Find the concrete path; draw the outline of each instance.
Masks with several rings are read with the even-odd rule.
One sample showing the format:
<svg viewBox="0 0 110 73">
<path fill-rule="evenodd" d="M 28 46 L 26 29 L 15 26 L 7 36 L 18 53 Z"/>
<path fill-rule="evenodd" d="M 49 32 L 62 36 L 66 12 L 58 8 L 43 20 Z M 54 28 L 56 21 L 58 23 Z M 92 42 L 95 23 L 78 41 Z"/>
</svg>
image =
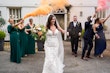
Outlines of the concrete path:
<svg viewBox="0 0 110 73">
<path fill-rule="evenodd" d="M 97 58 L 93 56 L 93 52 L 92 55 L 93 59 L 89 59 L 89 61 L 85 61 L 81 59 L 80 60 L 81 54 L 81 50 L 83 49 L 79 48 L 78 53 L 78 57 L 74 57 L 71 53 L 71 51 L 70 42 L 64 42 L 65 52 L 65 56 L 64 65 L 65 63 L 64 73 L 110 73 L 110 50 L 108 49 L 104 52 L 104 58 Z M 44 62 L 44 52 L 38 52 L 34 55 L 30 55 L 26 57 L 22 58 L 22 63 L 18 64 L 10 62 L 9 58 L 10 54 L 10 52 L 8 51 L 0 51 L 0 73 L 42 73 L 43 64 Z M 107 47 L 109 48 L 110 46 Z"/>
</svg>

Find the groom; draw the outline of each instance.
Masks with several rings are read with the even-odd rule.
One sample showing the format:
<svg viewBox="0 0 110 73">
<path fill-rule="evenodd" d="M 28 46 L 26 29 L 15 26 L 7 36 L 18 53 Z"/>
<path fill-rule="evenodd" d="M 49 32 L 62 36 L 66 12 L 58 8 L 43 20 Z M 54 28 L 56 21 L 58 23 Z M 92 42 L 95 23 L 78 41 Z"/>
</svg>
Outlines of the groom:
<svg viewBox="0 0 110 73">
<path fill-rule="evenodd" d="M 77 53 L 78 47 L 79 36 L 81 36 L 82 27 L 80 22 L 77 21 L 77 16 L 73 16 L 73 21 L 71 22 L 70 23 L 67 30 L 69 33 L 70 38 L 71 36 L 71 42 L 72 54 L 76 56 L 74 57 L 77 57 Z"/>
</svg>

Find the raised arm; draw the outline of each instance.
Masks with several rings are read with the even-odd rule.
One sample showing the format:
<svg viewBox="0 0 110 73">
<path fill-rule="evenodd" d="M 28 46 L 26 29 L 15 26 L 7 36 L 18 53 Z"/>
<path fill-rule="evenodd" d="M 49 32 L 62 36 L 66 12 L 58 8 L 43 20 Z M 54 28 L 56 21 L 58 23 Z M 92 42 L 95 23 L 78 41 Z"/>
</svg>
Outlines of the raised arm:
<svg viewBox="0 0 110 73">
<path fill-rule="evenodd" d="M 12 27 L 15 27 L 19 25 L 19 23 L 15 23 L 17 24 L 12 24 Z"/>
<path fill-rule="evenodd" d="M 101 22 L 103 23 L 107 22 L 106 21 L 110 16 L 110 14 Z"/>
<path fill-rule="evenodd" d="M 18 23 L 14 24 L 11 25 L 14 27 L 18 26 L 18 25 L 23 23 L 24 20 L 20 20 Z"/>
<path fill-rule="evenodd" d="M 92 15 L 89 22 L 91 23 L 96 16 L 97 12 L 96 10 L 94 14 L 93 15 L 93 17 Z"/>
<path fill-rule="evenodd" d="M 19 26 L 18 24 L 18 28 L 21 30 L 25 28 L 24 24 L 20 24 Z"/>
<path fill-rule="evenodd" d="M 93 14 L 92 18 L 95 18 L 97 13 L 97 11 L 95 11 L 94 16 Z"/>
<path fill-rule="evenodd" d="M 65 30 L 64 30 L 58 25 L 57 24 L 58 30 L 60 30 L 63 34 L 66 33 Z"/>
</svg>

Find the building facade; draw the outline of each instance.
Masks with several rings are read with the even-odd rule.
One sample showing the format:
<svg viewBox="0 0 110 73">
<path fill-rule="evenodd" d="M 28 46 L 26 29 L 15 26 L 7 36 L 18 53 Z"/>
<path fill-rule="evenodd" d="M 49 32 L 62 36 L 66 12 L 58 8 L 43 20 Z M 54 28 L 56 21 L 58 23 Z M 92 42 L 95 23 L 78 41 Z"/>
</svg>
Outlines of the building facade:
<svg viewBox="0 0 110 73">
<path fill-rule="evenodd" d="M 88 16 L 93 15 L 97 6 L 97 1 L 99 0 L 69 0 L 69 1 L 71 5 L 71 6 L 64 9 L 65 10 L 60 10 L 60 9 L 55 12 L 52 13 L 55 14 L 56 18 L 57 18 L 60 25 L 63 29 L 67 30 L 67 27 L 70 21 L 72 21 L 73 16 L 75 15 L 79 18 L 78 19 L 82 24 L 83 29 L 84 27 L 84 23 L 87 19 Z M 40 2 L 40 0 L 0 0 L 0 17 L 4 18 L 6 22 L 6 25 L 1 27 L 0 29 L 5 31 L 7 32 L 7 27 L 9 23 L 8 24 L 8 20 L 10 17 L 14 18 L 15 22 L 16 21 L 19 19 L 24 17 L 27 13 L 31 12 L 37 8 L 39 6 Z M 34 23 L 37 24 L 43 24 L 45 25 L 47 17 L 48 16 L 44 16 L 40 15 L 42 16 L 31 17 L 29 17 L 34 19 Z M 109 32 L 110 26 L 109 27 L 110 21 L 110 19 L 107 19 L 109 20 L 105 23 L 107 27 L 107 30 L 105 31 L 106 35 L 106 38 L 109 39 L 110 39 L 110 30 Z M 105 10 L 107 11 L 99 12 L 97 16 L 104 18 L 105 17 L 110 14 L 110 9 Z M 24 25 L 25 24 L 29 23 L 28 22 L 28 19 L 30 18 L 25 19 Z M 9 40 L 9 37 L 8 32 L 7 35 L 6 40 Z M 63 36 L 66 41 L 67 36 L 66 34 Z"/>
</svg>

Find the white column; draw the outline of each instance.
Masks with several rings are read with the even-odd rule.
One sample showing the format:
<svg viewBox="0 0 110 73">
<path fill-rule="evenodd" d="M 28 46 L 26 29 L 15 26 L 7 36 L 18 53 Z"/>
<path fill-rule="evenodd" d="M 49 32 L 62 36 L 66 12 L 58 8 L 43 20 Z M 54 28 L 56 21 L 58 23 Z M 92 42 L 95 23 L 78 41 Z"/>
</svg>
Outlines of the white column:
<svg viewBox="0 0 110 73">
<path fill-rule="evenodd" d="M 67 33 L 67 10 L 65 9 L 64 21 L 64 29 Z M 65 32 L 64 36 L 64 40 L 68 39 L 67 38 L 67 34 Z"/>
</svg>

